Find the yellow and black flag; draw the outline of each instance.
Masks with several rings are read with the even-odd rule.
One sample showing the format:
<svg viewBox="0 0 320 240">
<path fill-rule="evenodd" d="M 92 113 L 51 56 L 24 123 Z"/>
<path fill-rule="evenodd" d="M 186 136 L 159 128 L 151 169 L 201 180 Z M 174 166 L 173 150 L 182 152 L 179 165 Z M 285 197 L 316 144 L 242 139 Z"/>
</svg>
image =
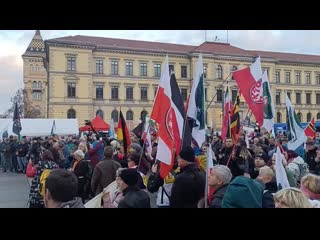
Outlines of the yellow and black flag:
<svg viewBox="0 0 320 240">
<path fill-rule="evenodd" d="M 131 143 L 130 135 L 128 129 L 126 122 L 124 118 L 121 109 L 120 111 L 120 115 L 118 123 L 117 136 L 117 140 L 122 141 L 123 143 L 124 151 L 124 153 L 127 157 L 128 148 L 130 147 Z"/>
<path fill-rule="evenodd" d="M 230 126 L 231 132 L 231 136 L 233 140 L 234 143 L 236 143 L 238 139 L 239 135 L 240 127 L 240 116 L 239 111 L 240 101 L 240 97 L 238 93 L 237 97 L 236 102 L 233 109 L 231 117 L 231 122 Z"/>
</svg>

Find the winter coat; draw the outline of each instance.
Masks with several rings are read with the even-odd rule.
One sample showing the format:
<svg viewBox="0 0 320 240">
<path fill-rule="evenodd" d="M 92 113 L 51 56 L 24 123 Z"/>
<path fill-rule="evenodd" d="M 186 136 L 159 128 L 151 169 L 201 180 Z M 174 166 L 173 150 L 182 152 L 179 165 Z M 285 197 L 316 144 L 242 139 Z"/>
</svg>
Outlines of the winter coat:
<svg viewBox="0 0 320 240">
<path fill-rule="evenodd" d="M 28 153 L 29 149 L 28 145 L 26 143 L 24 144 L 18 144 L 17 149 L 16 149 L 18 153 L 18 157 L 26 157 L 27 153 Z"/>
<path fill-rule="evenodd" d="M 177 174 L 174 182 L 172 188 L 170 202 L 170 207 L 177 208 L 196 208 L 199 200 L 204 197 L 205 183 L 205 175 L 193 162 L 180 169 L 181 173 Z"/>
<path fill-rule="evenodd" d="M 97 145 L 94 147 L 88 150 L 88 152 L 91 162 L 92 168 L 96 168 L 95 167 L 99 161 L 99 156 L 98 152 L 102 143 L 100 140 Z"/>
<path fill-rule="evenodd" d="M 150 208 L 150 199 L 148 195 L 145 191 L 140 189 L 137 187 L 127 187 L 123 192 L 123 198 L 119 203 L 118 208 Z"/>
<path fill-rule="evenodd" d="M 58 208 L 84 208 L 84 206 L 82 202 L 81 198 L 76 197 L 76 198 L 70 201 L 61 203 L 61 204 L 56 207 Z"/>
<path fill-rule="evenodd" d="M 263 195 L 262 204 L 262 208 L 275 208 L 274 197 L 273 197 L 276 192 L 278 191 L 277 187 L 277 183 L 275 182 L 269 182 L 265 184 L 265 189 Z"/>
<path fill-rule="evenodd" d="M 90 182 L 92 171 L 92 169 L 90 165 L 90 162 L 86 160 L 81 160 L 76 166 L 74 170 L 74 173 L 77 177 L 78 181 L 78 197 L 80 197 L 84 200 L 83 201 L 89 197 L 90 189 Z"/>
<path fill-rule="evenodd" d="M 309 165 L 309 169 L 311 172 L 315 171 L 316 163 L 315 159 L 317 154 L 317 152 L 316 154 L 317 149 L 314 145 L 313 149 L 312 149 L 305 153 L 304 159 L 307 164 Z"/>
<path fill-rule="evenodd" d="M 213 195 L 211 203 L 209 207 L 210 208 L 221 208 L 222 206 L 222 202 L 223 198 L 228 186 L 228 184 L 226 184 L 219 187 L 219 188 L 215 190 Z"/>
<path fill-rule="evenodd" d="M 117 162 L 113 160 L 109 159 L 104 159 L 104 160 L 98 163 L 94 169 L 91 181 L 91 191 L 97 195 L 102 192 L 104 188 L 114 181 L 116 177 L 116 170 L 122 166 Z"/>
</svg>

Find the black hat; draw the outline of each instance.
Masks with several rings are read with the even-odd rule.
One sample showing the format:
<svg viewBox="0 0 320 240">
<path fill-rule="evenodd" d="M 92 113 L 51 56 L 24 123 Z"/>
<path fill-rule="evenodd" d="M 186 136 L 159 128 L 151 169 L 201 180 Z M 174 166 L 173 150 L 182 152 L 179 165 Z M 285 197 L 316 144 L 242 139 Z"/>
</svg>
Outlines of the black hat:
<svg viewBox="0 0 320 240">
<path fill-rule="evenodd" d="M 119 175 L 120 178 L 129 186 L 135 186 L 138 182 L 140 177 L 138 171 L 135 169 L 124 169 Z"/>
<path fill-rule="evenodd" d="M 195 162 L 195 157 L 194 150 L 189 146 L 184 147 L 180 152 L 179 155 L 183 160 L 190 162 Z"/>
<path fill-rule="evenodd" d="M 260 158 L 264 160 L 266 164 L 267 163 L 268 163 L 269 160 L 267 154 L 263 153 L 265 152 L 259 152 L 261 153 L 257 153 L 255 156 L 255 158 Z"/>
</svg>

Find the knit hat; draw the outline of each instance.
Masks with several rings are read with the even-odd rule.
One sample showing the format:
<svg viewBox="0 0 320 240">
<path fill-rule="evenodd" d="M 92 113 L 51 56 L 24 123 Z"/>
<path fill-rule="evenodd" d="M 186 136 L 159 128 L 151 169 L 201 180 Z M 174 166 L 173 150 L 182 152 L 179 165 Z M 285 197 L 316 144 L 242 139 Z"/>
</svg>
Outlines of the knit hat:
<svg viewBox="0 0 320 240">
<path fill-rule="evenodd" d="M 179 155 L 183 160 L 190 162 L 195 162 L 195 155 L 194 150 L 189 146 L 184 147 L 180 152 Z"/>
<path fill-rule="evenodd" d="M 254 180 L 243 176 L 238 176 L 230 183 L 224 195 L 222 203 L 222 208 L 261 208 L 262 206 L 263 188 L 261 184 Z"/>
<path fill-rule="evenodd" d="M 138 171 L 135 169 L 126 169 L 120 172 L 119 176 L 128 186 L 135 186 L 138 182 L 140 177 Z"/>
<path fill-rule="evenodd" d="M 142 148 L 139 143 L 133 143 L 129 146 L 132 148 L 138 153 L 141 153 Z"/>
<path fill-rule="evenodd" d="M 260 152 L 256 154 L 255 157 L 256 158 L 260 158 L 264 160 L 266 164 L 267 164 L 269 160 L 268 155 L 263 152 Z"/>
</svg>

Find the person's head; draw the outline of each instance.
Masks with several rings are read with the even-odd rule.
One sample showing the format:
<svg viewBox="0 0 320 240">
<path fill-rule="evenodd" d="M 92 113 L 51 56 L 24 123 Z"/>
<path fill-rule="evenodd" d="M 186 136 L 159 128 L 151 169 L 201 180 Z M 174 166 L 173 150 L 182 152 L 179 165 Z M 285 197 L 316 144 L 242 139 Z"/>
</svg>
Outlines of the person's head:
<svg viewBox="0 0 320 240">
<path fill-rule="evenodd" d="M 159 144 L 155 143 L 152 145 L 152 149 L 151 156 L 153 158 L 155 158 L 157 153 L 158 145 Z"/>
<path fill-rule="evenodd" d="M 67 202 L 73 200 L 77 196 L 78 190 L 78 181 L 76 176 L 72 172 L 62 169 L 53 169 L 50 173 L 46 180 L 45 187 L 46 188 L 44 200 L 45 206 L 48 208 L 55 208 L 61 203 Z"/>
<path fill-rule="evenodd" d="M 287 144 L 288 140 L 287 138 L 282 138 L 281 141 L 282 146 L 283 145 Z"/>
<path fill-rule="evenodd" d="M 177 159 L 178 161 L 178 165 L 179 167 L 183 167 L 191 163 L 195 163 L 195 156 L 194 151 L 190 146 L 186 146 L 181 150 Z"/>
<path fill-rule="evenodd" d="M 129 154 L 128 157 L 128 167 L 131 168 L 135 166 L 138 166 L 139 164 L 140 158 L 140 154 L 136 152 L 133 152 Z"/>
<path fill-rule="evenodd" d="M 274 196 L 275 207 L 278 208 L 312 208 L 312 205 L 304 195 L 300 189 L 294 188 L 286 188 L 277 192 Z"/>
<path fill-rule="evenodd" d="M 213 135 L 212 142 L 214 143 L 219 141 L 219 139 L 217 135 Z"/>
<path fill-rule="evenodd" d="M 85 154 L 88 150 L 87 146 L 85 142 L 80 142 L 78 146 L 78 150 L 80 150 L 84 152 Z"/>
<path fill-rule="evenodd" d="M 270 146 L 271 145 L 275 145 L 275 139 L 274 138 L 270 138 L 269 141 Z"/>
<path fill-rule="evenodd" d="M 254 137 L 253 140 L 253 144 L 257 145 L 259 142 L 260 141 L 258 137 Z"/>
<path fill-rule="evenodd" d="M 300 188 L 307 198 L 314 200 L 320 200 L 320 176 L 319 176 L 312 174 L 308 174 L 301 178 L 301 184 Z"/>
<path fill-rule="evenodd" d="M 205 142 L 204 142 L 201 147 L 202 151 L 202 152 L 206 153 L 207 151 L 207 145 L 209 145 Z"/>
<path fill-rule="evenodd" d="M 227 184 L 231 181 L 232 177 L 232 176 L 231 172 L 229 168 L 223 165 L 217 165 L 215 166 L 214 166 L 210 175 L 209 174 L 208 184 L 215 189 L 216 189 L 221 186 Z"/>
<path fill-rule="evenodd" d="M 254 163 L 256 168 L 260 168 L 266 165 L 268 161 L 268 156 L 263 152 L 259 152 L 261 153 L 257 153 L 255 156 L 255 160 Z"/>
<path fill-rule="evenodd" d="M 110 144 L 112 147 L 114 151 L 119 150 L 120 146 L 120 143 L 118 141 L 114 140 L 110 142 Z"/>
<path fill-rule="evenodd" d="M 139 179 L 140 175 L 138 171 L 135 169 L 125 169 L 120 172 L 118 182 L 118 187 L 120 191 L 124 191 L 127 187 L 133 187 L 137 186 Z"/>
<path fill-rule="evenodd" d="M 120 175 L 122 171 L 127 169 L 129 168 L 118 168 L 116 171 L 116 180 L 115 178 L 118 188 L 119 188 L 121 180 Z"/>
<path fill-rule="evenodd" d="M 259 174 L 257 178 L 259 180 L 263 182 L 263 183 L 267 183 L 272 181 L 273 180 L 275 175 L 274 176 L 274 172 L 270 167 L 266 166 L 264 166 L 259 169 Z"/>
<path fill-rule="evenodd" d="M 106 146 L 104 149 L 104 157 L 107 159 L 111 159 L 113 156 L 114 151 L 112 146 Z"/>
<path fill-rule="evenodd" d="M 295 151 L 291 150 L 288 150 L 287 153 L 288 159 L 287 157 L 288 162 L 289 162 L 298 157 L 298 155 Z"/>
<path fill-rule="evenodd" d="M 317 154 L 316 156 L 319 160 L 320 158 L 320 148 L 318 148 L 316 152 Z"/>
<path fill-rule="evenodd" d="M 140 144 L 136 143 L 132 143 L 130 146 L 129 152 L 130 154 L 134 152 L 139 153 L 140 154 L 142 150 L 142 146 L 141 148 Z"/>
<path fill-rule="evenodd" d="M 54 157 L 51 151 L 44 151 L 41 156 L 41 159 L 44 161 L 54 161 Z"/>
<path fill-rule="evenodd" d="M 229 148 L 233 146 L 233 142 L 232 138 L 226 138 L 225 143 L 225 147 Z"/>
<path fill-rule="evenodd" d="M 314 149 L 314 146 L 315 142 L 312 138 L 308 138 L 306 142 L 306 150 L 308 151 Z"/>
<path fill-rule="evenodd" d="M 73 155 L 76 160 L 80 160 L 79 161 L 84 159 L 85 155 L 86 154 L 82 153 L 84 152 L 78 149 L 79 150 L 75 151 Z"/>
</svg>

